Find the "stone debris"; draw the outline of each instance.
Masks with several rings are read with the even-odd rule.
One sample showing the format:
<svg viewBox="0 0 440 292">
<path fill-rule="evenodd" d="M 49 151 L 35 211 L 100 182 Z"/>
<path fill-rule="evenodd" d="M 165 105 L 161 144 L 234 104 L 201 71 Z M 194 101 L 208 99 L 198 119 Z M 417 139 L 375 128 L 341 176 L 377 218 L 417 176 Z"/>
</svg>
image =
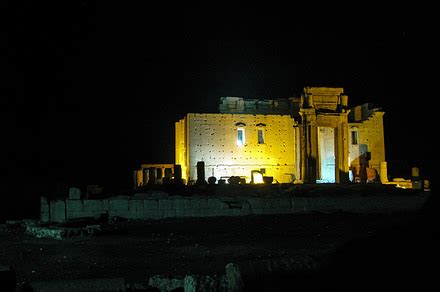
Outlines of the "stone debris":
<svg viewBox="0 0 440 292">
<path fill-rule="evenodd" d="M 172 291 L 178 288 L 179 288 L 183 287 L 184 283 L 184 278 L 169 278 L 165 276 L 161 275 L 155 275 L 151 277 L 150 278 L 148 284 L 149 286 L 157 288 L 161 291 Z"/>
<path fill-rule="evenodd" d="M 38 238 L 51 238 L 60 240 L 68 238 L 83 236 L 92 236 L 102 232 L 102 225 L 95 222 L 92 223 L 93 220 L 90 218 L 80 218 L 61 223 L 24 224 L 26 233 Z"/>
<path fill-rule="evenodd" d="M 187 292 L 222 291 L 228 291 L 228 284 L 225 276 L 215 276 L 187 275 L 184 280 L 184 291 Z"/>
<path fill-rule="evenodd" d="M 162 292 L 174 291 L 180 288 L 186 292 L 217 291 L 239 292 L 243 290 L 243 283 L 240 270 L 238 266 L 232 263 L 230 263 L 225 266 L 225 275 L 188 275 L 183 278 L 171 278 L 161 275 L 156 275 L 149 278 L 149 286 L 157 289 Z"/>
</svg>

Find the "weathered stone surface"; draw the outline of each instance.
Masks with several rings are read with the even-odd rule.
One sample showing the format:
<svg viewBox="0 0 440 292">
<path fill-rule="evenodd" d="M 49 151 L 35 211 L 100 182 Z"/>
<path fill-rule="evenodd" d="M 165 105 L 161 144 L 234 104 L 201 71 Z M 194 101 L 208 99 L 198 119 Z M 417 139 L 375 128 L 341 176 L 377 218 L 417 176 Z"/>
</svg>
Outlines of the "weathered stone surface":
<svg viewBox="0 0 440 292">
<path fill-rule="evenodd" d="M 390 213 L 404 211 L 414 211 L 420 209 L 429 196 L 429 192 L 422 195 L 414 196 L 393 195 L 379 196 L 335 196 L 291 197 L 237 198 L 204 198 L 200 197 L 186 198 L 179 197 L 159 200 L 149 199 L 145 200 L 137 199 L 128 199 L 80 200 L 65 200 L 51 201 L 49 205 L 42 205 L 40 215 L 43 221 L 63 222 L 67 219 L 83 217 L 93 217 L 97 218 L 107 213 L 109 217 L 120 217 L 130 219 L 157 219 L 179 217 L 243 216 L 252 215 L 301 213 L 316 212 L 330 213 L 341 211 L 365 214 L 372 213 Z"/>
<path fill-rule="evenodd" d="M 187 199 L 181 198 L 183 199 L 178 198 L 180 199 L 173 199 L 173 205 L 175 209 L 190 209 L 191 207 L 191 199 Z"/>
<path fill-rule="evenodd" d="M 165 218 L 175 218 L 176 216 L 176 210 L 174 209 L 165 209 L 167 210 L 162 210 L 162 217 Z"/>
<path fill-rule="evenodd" d="M 84 200 L 83 203 L 84 210 L 88 212 L 103 212 L 103 201 L 101 200 Z"/>
<path fill-rule="evenodd" d="M 68 216 L 66 217 L 69 217 L 69 213 L 79 213 L 83 212 L 84 207 L 83 200 L 70 200 L 70 199 L 65 201 L 66 209 Z"/>
<path fill-rule="evenodd" d="M 49 203 L 46 197 L 40 197 L 40 220 L 43 222 L 48 222 L 50 219 L 50 212 Z"/>
<path fill-rule="evenodd" d="M 158 190 L 153 190 L 155 191 L 151 191 L 147 192 L 147 196 L 148 195 L 150 199 L 167 199 L 169 196 L 169 194 L 165 192 Z"/>
<path fill-rule="evenodd" d="M 29 226 L 26 228 L 26 232 L 31 235 L 38 238 L 51 238 L 60 240 L 66 237 L 66 230 L 61 228 L 46 227 L 36 226 Z"/>
<path fill-rule="evenodd" d="M 144 211 L 143 200 L 129 200 L 129 211 L 130 217 L 128 218 L 135 219 L 142 219 Z"/>
<path fill-rule="evenodd" d="M 173 209 L 173 200 L 167 199 L 159 199 L 158 201 L 159 209 L 162 210 L 166 210 Z"/>
<path fill-rule="evenodd" d="M 150 211 L 146 210 L 145 209 L 141 219 L 163 219 L 163 210 L 152 210 Z"/>
<path fill-rule="evenodd" d="M 313 183 L 317 181 L 347 183 L 350 169 L 357 177 L 361 168 L 366 166 L 379 171 L 381 162 L 385 162 L 385 149 L 383 125 L 383 111 L 379 108 L 374 108 L 368 103 L 349 109 L 347 96 L 343 88 L 329 87 L 305 87 L 300 95 L 289 99 L 254 100 L 237 97 L 221 97 L 219 107 L 220 113 L 189 113 L 175 124 L 176 163 L 182 166 L 182 176 L 188 182 L 205 180 L 205 173 L 220 182 L 228 178 L 231 184 L 238 180 L 250 182 L 252 171 L 262 171 L 264 181 L 271 184 L 270 178 L 279 183 L 292 183 L 295 177 L 297 181 Z M 381 171 L 381 176 L 386 177 L 386 172 Z"/>
<path fill-rule="evenodd" d="M 162 292 L 168 292 L 178 288 L 183 288 L 184 286 L 184 278 L 169 278 L 162 275 L 155 275 L 151 277 L 150 278 L 148 284 L 149 286 L 157 288 Z"/>
<path fill-rule="evenodd" d="M 77 200 L 81 199 L 81 190 L 77 188 L 73 187 L 70 187 L 69 190 L 69 199 L 74 200 L 76 199 Z"/>
<path fill-rule="evenodd" d="M 50 204 L 50 221 L 59 222 L 64 222 L 66 219 L 66 206 L 65 201 L 61 200 L 57 201 L 51 201 Z"/>
<path fill-rule="evenodd" d="M 157 210 L 159 209 L 159 205 L 158 200 L 150 199 L 146 200 L 143 200 L 144 210 L 149 212 L 150 211 Z"/>
<path fill-rule="evenodd" d="M 219 276 L 221 277 L 213 276 L 205 276 L 193 275 L 189 275 L 184 278 L 184 291 L 194 292 L 217 291 L 226 291 L 226 281 L 225 276 Z"/>
<path fill-rule="evenodd" d="M 208 199 L 202 198 L 192 198 L 191 201 L 191 208 L 195 209 L 199 209 L 208 208 Z"/>
<path fill-rule="evenodd" d="M 199 217 L 200 211 L 201 210 L 195 209 L 176 209 L 176 217 Z"/>
<path fill-rule="evenodd" d="M 115 199 L 110 201 L 110 211 L 128 211 L 129 209 L 129 200 L 125 199 Z"/>
<path fill-rule="evenodd" d="M 225 271 L 227 286 L 227 291 L 233 292 L 237 292 L 242 291 L 243 287 L 243 282 L 241 274 L 239 267 L 236 264 L 230 263 L 225 266 Z"/>
<path fill-rule="evenodd" d="M 215 114 L 188 114 L 183 119 L 176 123 L 176 163 L 182 165 L 182 176 L 187 181 L 197 181 L 197 162 L 203 161 L 205 165 L 206 175 L 215 177 L 220 182 L 222 172 L 228 177 L 235 176 L 236 182 L 240 183 L 240 176 L 247 176 L 249 183 L 251 172 L 258 165 L 264 165 L 268 173 L 282 183 L 289 182 L 284 176 L 285 173 L 295 173 L 294 155 L 287 154 L 286 149 L 295 149 L 294 128 L 295 120 L 288 115 L 271 115 L 259 114 L 255 115 Z M 236 146 L 237 136 L 237 124 L 246 124 L 244 132 L 244 145 Z M 265 131 L 264 144 L 258 143 L 257 129 Z M 242 147 L 244 151 L 237 151 L 237 146 Z M 233 173 L 231 169 L 234 169 L 240 173 Z M 204 177 L 198 181 L 205 181 Z M 257 124 L 264 125 L 259 128 Z"/>
</svg>

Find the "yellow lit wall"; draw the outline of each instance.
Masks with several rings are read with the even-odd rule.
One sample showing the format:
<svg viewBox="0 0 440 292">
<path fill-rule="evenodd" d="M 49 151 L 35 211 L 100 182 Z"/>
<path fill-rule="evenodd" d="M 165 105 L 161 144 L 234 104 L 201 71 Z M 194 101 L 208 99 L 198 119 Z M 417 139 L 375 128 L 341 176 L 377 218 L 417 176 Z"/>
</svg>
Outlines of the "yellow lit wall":
<svg viewBox="0 0 440 292">
<path fill-rule="evenodd" d="M 369 162 L 369 167 L 376 169 L 379 174 L 380 168 L 380 162 L 385 161 L 384 129 L 383 124 L 383 118 L 384 112 L 373 112 L 371 116 L 368 119 L 358 123 L 349 123 L 349 131 L 358 130 L 358 145 L 353 145 L 351 138 L 351 133 L 349 133 L 350 140 L 349 143 L 349 149 L 350 165 L 355 166 L 357 170 L 360 168 L 359 163 L 359 155 L 361 155 L 362 148 L 366 146 L 366 148 L 371 154 L 371 158 Z"/>
<path fill-rule="evenodd" d="M 187 164 L 188 166 L 187 157 L 188 153 L 187 152 L 187 121 L 186 117 L 175 123 L 175 163 L 181 165 L 182 171 L 182 177 L 186 182 L 188 178 L 188 171 Z"/>
<path fill-rule="evenodd" d="M 187 180 L 197 180 L 196 166 L 198 161 L 205 161 L 205 178 L 213 176 L 217 178 L 233 176 L 244 176 L 249 183 L 251 179 L 251 171 L 265 169 L 265 176 L 274 176 L 274 182 L 287 183 L 291 182 L 296 170 L 294 120 L 288 115 L 227 114 L 188 114 L 185 118 L 176 123 L 176 164 L 182 164 L 182 176 Z M 237 145 L 237 132 L 239 128 L 244 130 L 245 141 L 243 145 Z M 264 144 L 260 144 L 258 140 L 258 129 L 263 130 Z"/>
</svg>

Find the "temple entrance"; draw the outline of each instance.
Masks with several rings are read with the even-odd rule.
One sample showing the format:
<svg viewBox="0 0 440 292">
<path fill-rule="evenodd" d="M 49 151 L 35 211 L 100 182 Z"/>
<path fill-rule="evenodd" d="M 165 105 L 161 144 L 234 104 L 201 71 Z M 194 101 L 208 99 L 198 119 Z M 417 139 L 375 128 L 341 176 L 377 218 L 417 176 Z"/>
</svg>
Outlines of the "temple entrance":
<svg viewBox="0 0 440 292">
<path fill-rule="evenodd" d="M 335 129 L 331 127 L 318 127 L 318 147 L 319 159 L 318 163 L 319 171 L 318 183 L 335 183 L 336 179 L 335 154 Z"/>
</svg>

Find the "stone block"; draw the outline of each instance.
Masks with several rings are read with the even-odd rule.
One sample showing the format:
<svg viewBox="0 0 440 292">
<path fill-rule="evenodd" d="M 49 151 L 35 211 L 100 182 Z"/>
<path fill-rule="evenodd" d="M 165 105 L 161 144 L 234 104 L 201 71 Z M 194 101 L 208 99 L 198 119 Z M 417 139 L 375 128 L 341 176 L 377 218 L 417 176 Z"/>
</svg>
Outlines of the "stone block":
<svg viewBox="0 0 440 292">
<path fill-rule="evenodd" d="M 83 200 L 70 200 L 70 199 L 65 201 L 66 206 L 66 210 L 67 214 L 71 213 L 72 212 L 82 212 L 83 210 Z"/>
<path fill-rule="evenodd" d="M 241 210 L 243 209 L 232 209 L 232 216 L 240 216 L 241 214 Z"/>
<path fill-rule="evenodd" d="M 191 208 L 195 209 L 199 209 L 208 208 L 208 199 L 202 198 L 195 198 L 191 199 Z"/>
<path fill-rule="evenodd" d="M 142 219 L 143 217 L 144 209 L 143 204 L 143 200 L 129 200 L 129 218 L 132 219 Z"/>
<path fill-rule="evenodd" d="M 66 206 L 65 201 L 59 200 L 61 201 L 51 201 L 50 204 L 50 221 L 59 222 L 64 222 L 66 219 Z"/>
<path fill-rule="evenodd" d="M 110 200 L 106 199 L 104 199 L 102 200 L 103 204 L 103 210 L 104 212 L 108 212 L 110 209 Z"/>
<path fill-rule="evenodd" d="M 295 197 L 291 199 L 292 209 L 294 213 L 304 213 L 308 211 L 308 198 L 300 197 Z"/>
<path fill-rule="evenodd" d="M 150 199 L 146 199 L 148 200 L 143 200 L 144 210 L 146 212 L 154 211 L 159 209 L 159 205 L 158 200 Z"/>
<path fill-rule="evenodd" d="M 190 199 L 176 198 L 178 199 L 173 199 L 173 205 L 174 209 L 190 209 L 191 207 L 191 201 Z"/>
<path fill-rule="evenodd" d="M 41 205 L 40 208 L 40 212 L 49 212 L 49 205 L 47 204 L 43 205 Z"/>
<path fill-rule="evenodd" d="M 142 218 L 140 219 L 163 219 L 163 210 L 145 210 L 145 208 L 143 213 L 142 214 Z"/>
<path fill-rule="evenodd" d="M 66 215 L 65 213 L 57 212 L 51 212 L 50 215 L 50 221 L 55 222 L 65 222 L 66 220 Z"/>
<path fill-rule="evenodd" d="M 279 198 L 278 201 L 279 199 L 279 204 L 282 209 L 289 210 L 292 208 L 291 199 L 292 198 Z"/>
<path fill-rule="evenodd" d="M 73 187 L 70 187 L 69 190 L 69 199 L 73 200 L 77 200 L 81 199 L 81 190 L 77 188 Z"/>
<path fill-rule="evenodd" d="M 263 207 L 263 202 L 262 200 L 264 199 L 258 198 L 251 198 L 246 201 L 249 203 L 252 210 L 255 209 L 262 209 Z"/>
<path fill-rule="evenodd" d="M 208 208 L 215 209 L 227 208 L 227 207 L 223 202 L 223 201 L 219 199 L 209 198 L 208 201 Z"/>
<path fill-rule="evenodd" d="M 143 204 L 143 200 L 129 200 L 129 210 L 132 211 L 136 212 L 143 211 L 144 209 Z"/>
<path fill-rule="evenodd" d="M 49 203 L 47 199 L 48 198 L 42 197 L 40 199 L 40 211 L 43 212 L 49 212 Z"/>
<path fill-rule="evenodd" d="M 261 215 L 270 214 L 270 209 L 264 208 L 253 208 L 252 210 L 252 214 L 257 215 Z"/>
<path fill-rule="evenodd" d="M 84 200 L 83 202 L 84 210 L 91 211 L 95 213 L 102 213 L 104 212 L 102 200 Z"/>
<path fill-rule="evenodd" d="M 158 206 L 160 210 L 166 210 L 173 209 L 173 200 L 169 199 L 159 199 L 158 202 Z"/>
<path fill-rule="evenodd" d="M 40 212 L 40 220 L 43 222 L 49 222 L 50 218 L 49 212 L 48 211 L 46 212 Z"/>
<path fill-rule="evenodd" d="M 110 218 L 114 217 L 118 217 L 125 218 L 129 219 L 131 214 L 129 210 L 110 210 L 109 212 L 109 216 Z"/>
<path fill-rule="evenodd" d="M 112 199 L 114 200 L 110 200 L 110 211 L 128 211 L 129 209 L 129 200 L 127 199 Z"/>
<path fill-rule="evenodd" d="M 264 200 L 264 204 L 263 208 L 274 209 L 276 209 L 280 207 L 280 199 L 278 198 L 268 198 Z"/>
<path fill-rule="evenodd" d="M 71 219 L 85 217 L 92 217 L 88 214 L 84 214 L 86 213 L 82 211 L 75 212 L 77 211 L 71 211 L 66 214 L 66 219 Z"/>
<path fill-rule="evenodd" d="M 196 209 L 175 209 L 176 213 L 176 217 L 199 217 L 200 215 L 200 210 Z"/>
<path fill-rule="evenodd" d="M 164 209 L 166 210 L 162 210 L 163 214 L 163 218 L 175 218 L 176 216 L 176 210 L 174 209 Z"/>
<path fill-rule="evenodd" d="M 244 204 L 242 209 L 240 209 L 240 216 L 244 216 L 251 215 L 251 209 L 249 204 Z"/>
</svg>

